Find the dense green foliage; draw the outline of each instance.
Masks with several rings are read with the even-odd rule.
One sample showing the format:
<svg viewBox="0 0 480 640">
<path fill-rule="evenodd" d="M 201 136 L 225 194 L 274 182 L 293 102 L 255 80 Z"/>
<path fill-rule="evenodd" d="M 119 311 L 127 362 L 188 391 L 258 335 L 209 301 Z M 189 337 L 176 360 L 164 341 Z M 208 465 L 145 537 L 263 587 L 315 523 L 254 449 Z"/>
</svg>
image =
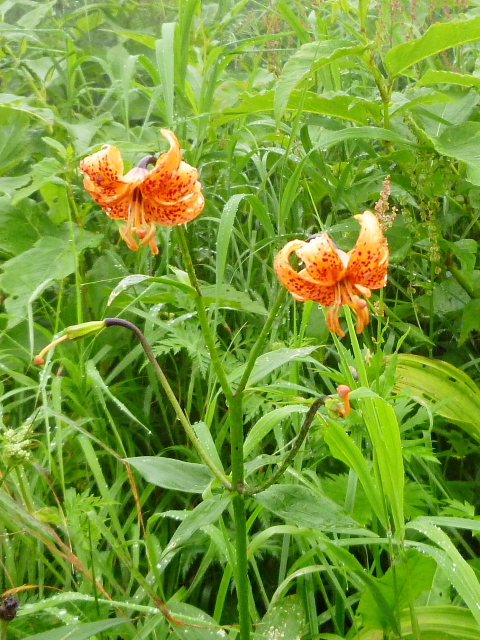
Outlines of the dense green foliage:
<svg viewBox="0 0 480 640">
<path fill-rule="evenodd" d="M 0 498 L 0 594 L 16 593 L 21 603 L 18 616 L 3 629 L 9 638 L 139 638 L 173 639 L 249 638 L 250 631 L 237 629 L 237 589 L 243 585 L 254 639 L 480 640 L 479 489 L 480 393 L 479 389 L 480 271 L 476 269 L 480 224 L 480 3 L 476 0 L 329 0 L 321 2 L 294 0 L 107 0 L 86 5 L 72 0 L 4 0 L 0 4 L 0 235 L 2 456 Z M 382 212 L 391 253 L 389 285 L 371 298 L 372 321 L 363 334 L 337 338 L 326 326 L 324 309 L 285 296 L 273 270 L 273 257 L 287 241 L 327 230 L 343 250 L 352 249 L 360 228 L 353 215 L 376 206 L 387 178 L 390 210 Z M 159 256 L 129 250 L 119 237 L 118 228 L 84 191 L 78 162 L 107 142 L 120 148 L 128 169 L 146 155 L 167 150 L 160 128 L 175 130 L 187 161 L 199 169 L 207 204 L 201 217 L 185 226 L 185 236 L 170 227 L 158 227 Z M 188 439 L 176 410 L 134 336 L 118 326 L 56 347 L 42 369 L 32 363 L 33 356 L 69 325 L 118 316 L 141 326 L 197 439 L 218 468 L 230 478 L 235 424 L 243 424 L 246 483 L 251 487 L 268 480 L 282 464 L 315 399 L 333 395 L 316 416 L 299 453 L 270 487 L 252 496 L 225 490 Z M 262 348 L 237 406 L 227 392 L 238 389 L 256 343 Z M 339 414 L 335 388 L 350 385 L 353 411 L 346 419 Z M 203 298 L 196 298 L 187 257 L 191 254 Z M 246 508 L 247 551 L 241 544 L 242 507 Z M 242 557 L 248 553 L 248 585 L 242 572 Z M 262 344 L 256 342 L 269 319 L 272 325 Z M 204 308 L 211 335 L 199 321 Z"/>
</svg>

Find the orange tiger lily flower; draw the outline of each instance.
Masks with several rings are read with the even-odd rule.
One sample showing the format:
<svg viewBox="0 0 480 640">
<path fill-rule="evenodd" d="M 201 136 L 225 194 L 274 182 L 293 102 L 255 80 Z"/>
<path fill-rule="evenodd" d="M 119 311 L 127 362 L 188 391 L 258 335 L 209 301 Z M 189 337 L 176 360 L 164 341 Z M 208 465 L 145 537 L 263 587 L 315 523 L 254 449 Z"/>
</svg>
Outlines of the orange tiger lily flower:
<svg viewBox="0 0 480 640">
<path fill-rule="evenodd" d="M 276 256 L 274 266 L 278 277 L 284 286 L 288 288 L 296 300 L 303 301 L 313 300 L 328 308 L 327 323 L 330 330 L 343 337 L 346 333 L 341 329 L 338 314 L 339 308 L 346 304 L 356 312 L 357 318 L 356 333 L 361 333 L 370 320 L 367 302 L 360 295 L 370 299 L 372 289 L 380 289 L 386 285 L 388 268 L 389 252 L 387 243 L 377 218 L 370 210 L 354 217 L 361 222 L 361 231 L 355 247 L 347 253 L 336 247 L 328 233 L 323 233 L 307 241 L 295 240 L 288 243 Z M 299 272 L 293 269 L 289 260 L 291 253 L 295 253 L 306 267 Z"/>
<path fill-rule="evenodd" d="M 197 169 L 182 161 L 181 149 L 178 140 L 173 132 L 163 128 L 160 133 L 170 142 L 170 150 L 157 158 L 148 156 L 141 161 L 139 165 L 123 176 L 124 166 L 119 149 L 111 145 L 104 145 L 101 150 L 85 158 L 80 165 L 81 171 L 85 174 L 84 183 L 85 188 L 93 198 L 111 218 L 124 220 L 128 223 L 120 228 L 120 233 L 130 249 L 137 251 L 140 246 L 149 244 L 154 255 L 159 252 L 155 238 L 156 228 L 155 223 L 167 226 L 180 225 L 196 218 L 202 211 L 205 203 L 198 177 Z M 150 172 L 146 166 L 155 163 L 154 167 Z M 134 232 L 140 240 L 139 245 L 133 236 Z"/>
</svg>

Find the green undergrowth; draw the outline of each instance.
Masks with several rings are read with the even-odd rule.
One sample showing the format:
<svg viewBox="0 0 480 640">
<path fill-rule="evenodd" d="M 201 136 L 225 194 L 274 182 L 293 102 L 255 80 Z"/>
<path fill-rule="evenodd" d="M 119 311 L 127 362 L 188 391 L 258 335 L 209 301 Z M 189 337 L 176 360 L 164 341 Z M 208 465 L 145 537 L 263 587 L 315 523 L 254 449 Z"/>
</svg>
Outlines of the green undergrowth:
<svg viewBox="0 0 480 640">
<path fill-rule="evenodd" d="M 0 1 L 0 397 L 2 410 L 0 512 L 0 593 L 21 601 L 16 618 L 1 622 L 2 638 L 208 640 L 215 638 L 309 640 L 480 640 L 479 455 L 480 429 L 480 270 L 476 270 L 480 225 L 480 3 L 475 0 L 324 1 L 275 0 L 108 0 L 91 4 L 67 0 Z M 206 210 L 180 234 L 170 227 L 157 227 L 158 256 L 127 249 L 117 227 L 84 190 L 78 162 L 108 142 L 120 148 L 128 171 L 144 156 L 167 151 L 161 128 L 173 129 L 181 143 L 185 161 L 199 169 Z M 323 308 L 285 296 L 272 268 L 275 255 L 290 240 L 328 231 L 340 249 L 351 250 L 360 230 L 354 215 L 374 208 L 386 188 L 390 209 L 381 211 L 391 254 L 388 285 L 370 299 L 371 323 L 357 338 L 348 312 L 341 317 L 345 339 L 329 333 Z M 119 326 L 57 346 L 40 369 L 32 357 L 70 326 L 107 317 L 127 319 L 142 329 L 179 404 L 176 409 L 134 335 Z M 352 413 L 341 416 L 336 386 L 351 386 Z M 233 469 L 256 494 L 228 490 Z M 309 433 L 294 457 L 286 458 L 303 426 Z M 332 396 L 306 424 L 310 406 L 321 396 Z M 197 293 L 184 255 L 191 255 L 201 295 Z"/>
</svg>

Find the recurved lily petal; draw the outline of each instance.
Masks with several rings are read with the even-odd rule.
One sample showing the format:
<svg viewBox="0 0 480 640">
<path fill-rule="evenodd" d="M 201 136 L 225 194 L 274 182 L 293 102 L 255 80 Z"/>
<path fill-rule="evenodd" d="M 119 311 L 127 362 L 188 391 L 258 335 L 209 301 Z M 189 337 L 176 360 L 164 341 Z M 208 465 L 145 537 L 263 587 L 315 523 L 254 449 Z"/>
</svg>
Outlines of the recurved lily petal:
<svg viewBox="0 0 480 640">
<path fill-rule="evenodd" d="M 147 156 L 124 176 L 123 171 L 123 163 L 119 149 L 110 145 L 105 145 L 102 150 L 84 159 L 79 167 L 85 174 L 84 185 L 94 199 L 110 217 L 127 220 L 127 224 L 120 229 L 121 236 L 132 250 L 138 250 L 139 246 L 148 244 L 154 254 L 159 253 L 155 238 L 155 223 L 170 226 L 182 224 L 195 218 L 202 212 L 205 202 L 198 179 L 198 170 L 182 161 L 180 145 L 174 133 L 162 128 L 161 133 L 170 143 L 170 149 L 156 160 L 154 156 Z M 150 171 L 146 168 L 154 162 L 156 167 Z M 134 234 L 141 240 L 137 243 Z"/>
<path fill-rule="evenodd" d="M 362 225 L 359 237 L 355 246 L 349 253 L 349 260 L 347 272 L 347 277 L 352 283 L 371 289 L 378 289 L 384 287 L 387 281 L 389 250 L 377 217 L 370 210 L 355 216 Z"/>
<path fill-rule="evenodd" d="M 89 176 L 84 179 L 86 183 L 91 183 L 91 188 L 100 193 L 106 197 L 113 197 L 117 195 L 118 189 L 124 187 L 123 173 L 124 167 L 122 158 L 119 149 L 111 145 L 104 145 L 101 150 L 82 160 L 80 164 L 80 170 Z M 86 188 L 90 190 L 85 183 Z"/>
<path fill-rule="evenodd" d="M 167 226 L 173 226 L 183 224 L 192 220 L 198 216 L 203 210 L 205 202 L 200 183 L 197 183 L 193 192 L 183 198 L 176 201 L 164 201 L 154 197 L 144 200 L 144 206 L 145 218 L 147 222 L 155 222 Z"/>
<path fill-rule="evenodd" d="M 327 286 L 319 284 L 313 279 L 305 269 L 299 272 L 295 271 L 291 265 L 289 259 L 291 254 L 302 248 L 306 243 L 300 240 L 293 240 L 286 245 L 277 255 L 275 259 L 274 266 L 277 276 L 282 283 L 294 296 L 297 300 L 301 301 L 314 300 L 327 307 L 335 301 L 335 286 Z"/>
<path fill-rule="evenodd" d="M 345 275 L 348 262 L 348 255 L 337 248 L 327 233 L 324 233 L 311 239 L 296 250 L 296 253 L 303 262 L 308 273 L 317 283 L 326 286 L 330 286 L 341 280 Z"/>
<path fill-rule="evenodd" d="M 324 233 L 306 242 L 297 239 L 290 242 L 279 252 L 275 259 L 275 270 L 280 280 L 290 291 L 295 299 L 299 301 L 314 300 L 329 308 L 327 314 L 327 325 L 331 331 L 343 337 L 345 334 L 340 325 L 339 310 L 341 306 L 347 305 L 355 311 L 357 318 L 356 333 L 361 333 L 370 320 L 367 301 L 360 296 L 371 298 L 371 289 L 377 289 L 385 286 L 387 278 L 389 250 L 376 216 L 371 211 L 366 212 L 356 216 L 362 226 L 357 244 L 348 254 L 337 248 L 329 236 Z M 289 260 L 293 252 L 305 263 L 305 269 L 299 272 L 294 270 Z"/>
<path fill-rule="evenodd" d="M 174 180 L 179 186 L 183 179 L 183 173 L 180 169 L 180 165 L 183 164 L 190 169 L 197 170 L 182 162 L 180 145 L 178 140 L 173 132 L 163 128 L 160 133 L 170 142 L 170 150 L 159 157 L 154 168 L 146 178 L 142 186 L 142 191 L 145 197 L 160 195 L 164 195 L 166 189 L 171 188 L 170 181 Z"/>
</svg>

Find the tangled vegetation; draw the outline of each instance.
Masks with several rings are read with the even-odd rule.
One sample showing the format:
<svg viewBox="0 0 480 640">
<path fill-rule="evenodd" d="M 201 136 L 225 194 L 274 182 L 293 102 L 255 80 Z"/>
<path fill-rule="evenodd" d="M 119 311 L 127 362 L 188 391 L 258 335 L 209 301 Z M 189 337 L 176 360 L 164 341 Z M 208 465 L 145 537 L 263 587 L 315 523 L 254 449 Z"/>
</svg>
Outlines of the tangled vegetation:
<svg viewBox="0 0 480 640">
<path fill-rule="evenodd" d="M 0 247 L 1 335 L 0 627 L 3 639 L 80 640 L 91 638 L 207 640 L 222 637 L 241 640 L 480 640 L 480 573 L 478 464 L 480 459 L 480 270 L 476 270 L 480 224 L 480 3 L 476 0 L 217 0 L 109 0 L 88 4 L 70 0 L 0 1 Z"/>
</svg>

